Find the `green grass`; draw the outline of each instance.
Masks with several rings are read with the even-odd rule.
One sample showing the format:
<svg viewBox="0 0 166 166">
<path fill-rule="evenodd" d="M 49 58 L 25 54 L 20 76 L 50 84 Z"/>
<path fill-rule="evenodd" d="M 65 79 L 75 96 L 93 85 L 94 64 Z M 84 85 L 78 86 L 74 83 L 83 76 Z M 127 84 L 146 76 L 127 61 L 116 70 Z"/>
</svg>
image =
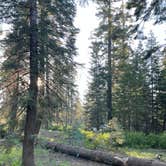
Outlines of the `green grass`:
<svg viewBox="0 0 166 166">
<path fill-rule="evenodd" d="M 161 154 L 161 160 L 166 162 L 166 133 L 162 133 L 157 135 L 153 134 L 146 135 L 141 132 L 135 132 L 125 133 L 124 139 L 124 143 L 120 147 L 119 145 L 113 146 L 111 140 L 110 142 L 110 137 L 112 133 L 96 133 L 89 131 L 78 130 L 74 130 L 68 129 L 70 130 L 57 132 L 55 131 L 47 131 L 43 130 L 39 138 L 40 145 L 44 144 L 48 141 L 53 141 L 72 145 L 83 146 L 87 148 L 94 149 L 98 149 L 102 150 L 103 149 L 109 151 L 113 151 L 117 153 L 125 154 L 127 156 L 131 156 L 140 158 L 155 159 L 157 154 Z M 18 140 L 19 139 L 8 138 L 8 143 L 6 147 L 11 147 L 10 145 L 15 145 L 8 150 L 3 147 L 0 147 L 0 165 L 13 166 L 21 166 L 21 160 L 22 148 Z M 56 158 L 54 153 L 50 152 L 47 150 L 42 148 L 41 146 L 37 146 L 35 150 L 35 157 L 37 166 L 70 166 L 70 163 L 66 161 L 62 161 L 62 159 Z M 120 136 L 116 136 L 115 138 Z"/>
<path fill-rule="evenodd" d="M 166 150 L 156 149 L 142 149 L 126 148 L 121 148 L 120 147 L 119 152 L 127 155 L 128 156 L 140 158 L 152 159 L 156 159 L 156 155 L 159 154 L 163 155 L 161 156 L 161 160 L 166 162 Z"/>
<path fill-rule="evenodd" d="M 1 154 L 0 155 L 0 165 L 4 165 L 4 164 L 8 166 L 20 166 L 21 164 L 21 148 L 19 146 L 15 146 L 8 150 L 4 149 L 4 147 L 2 148 L 1 146 L 0 150 Z"/>
<path fill-rule="evenodd" d="M 65 161 L 57 161 L 55 158 L 54 153 L 49 152 L 48 150 L 44 149 L 39 146 L 37 146 L 37 149 L 36 147 L 35 151 L 36 165 L 39 166 L 70 166 L 69 162 Z"/>
<path fill-rule="evenodd" d="M 70 166 L 70 163 L 66 161 L 57 161 L 53 153 L 51 153 L 47 150 L 44 149 L 39 146 L 37 147 L 36 147 L 35 151 L 36 165 L 39 166 Z M 156 158 L 156 154 L 162 154 L 161 160 L 166 162 L 166 150 L 150 149 L 139 149 L 123 148 L 119 148 L 118 151 L 120 153 L 125 154 L 128 156 L 137 157 L 139 158 L 154 159 Z M 19 146 L 14 146 L 8 151 L 7 152 L 5 148 L 0 147 L 1 156 L 0 154 L 0 165 L 5 164 L 7 165 L 5 166 L 20 166 L 21 164 L 21 158 L 22 148 Z M 117 148 L 115 151 L 117 152 Z"/>
<path fill-rule="evenodd" d="M 4 147 L 0 147 L 0 165 L 13 166 L 21 166 L 21 158 L 22 150 L 21 146 L 17 146 L 19 145 L 15 146 L 14 146 L 8 150 L 7 151 Z M 35 158 L 36 166 L 70 166 L 69 162 L 65 161 L 57 161 L 53 153 L 51 154 L 48 150 L 42 149 L 39 145 L 35 150 Z"/>
</svg>

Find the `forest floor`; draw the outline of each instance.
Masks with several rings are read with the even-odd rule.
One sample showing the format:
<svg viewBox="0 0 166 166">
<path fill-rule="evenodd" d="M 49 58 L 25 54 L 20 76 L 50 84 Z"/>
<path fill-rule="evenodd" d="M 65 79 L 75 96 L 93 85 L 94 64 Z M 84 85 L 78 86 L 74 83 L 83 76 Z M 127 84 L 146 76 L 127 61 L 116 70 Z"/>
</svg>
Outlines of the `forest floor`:
<svg viewBox="0 0 166 166">
<path fill-rule="evenodd" d="M 75 140 L 71 140 L 65 135 L 63 131 L 59 131 L 55 130 L 56 131 L 48 130 L 43 130 L 43 128 L 40 132 L 39 137 L 39 143 L 36 147 L 35 149 L 35 153 L 36 165 L 39 166 L 106 166 L 106 164 L 99 163 L 88 160 L 82 159 L 57 152 L 53 152 L 44 148 L 42 148 L 41 144 L 47 141 L 51 141 L 66 144 L 75 145 Z M 5 140 L 0 140 L 0 166 L 6 164 L 5 166 L 20 166 L 21 164 L 21 159 L 22 147 L 20 143 L 21 142 L 16 143 L 10 150 L 10 153 L 6 154 L 6 149 L 2 149 L 4 144 L 3 141 Z M 156 154 L 161 154 L 162 156 L 162 161 L 166 161 L 166 150 L 154 149 L 135 149 L 124 147 L 116 149 L 113 150 L 113 151 L 120 154 L 130 156 L 141 158 L 144 158 L 155 159 Z M 76 145 L 78 146 L 82 146 L 81 143 L 80 145 Z M 18 141 L 17 139 L 16 142 Z"/>
<path fill-rule="evenodd" d="M 50 165 L 48 166 L 53 166 L 50 164 L 54 162 L 55 160 L 57 165 L 58 166 L 108 166 L 105 164 L 99 163 L 88 160 L 82 159 L 65 154 L 64 154 L 57 152 L 53 152 L 49 151 L 49 157 Z M 59 131 L 55 131 L 41 130 L 39 136 L 40 137 L 45 138 L 52 141 L 57 138 L 59 140 L 61 136 L 60 132 Z M 38 155 L 38 158 L 42 158 L 41 159 L 42 162 L 43 158 L 48 158 L 48 155 L 43 156 Z M 47 161 L 46 162 L 47 164 Z"/>
<path fill-rule="evenodd" d="M 113 152 L 116 153 L 126 156 L 138 157 L 139 158 L 156 159 L 156 155 L 160 154 L 162 156 L 161 159 L 162 161 L 166 162 L 166 150 L 160 149 L 135 149 L 126 147 L 122 147 L 122 148 L 113 149 Z M 64 133 L 63 133 L 60 131 L 45 130 L 41 130 L 39 136 L 40 137 L 42 137 L 48 140 L 49 141 L 57 142 L 62 143 L 66 143 L 67 141 L 67 144 L 74 145 L 75 147 L 75 143 L 74 140 L 68 140 L 68 138 L 65 138 Z M 77 159 L 79 163 L 81 160 L 79 162 L 79 159 L 71 157 L 67 155 L 62 155 L 62 157 L 63 159 L 63 156 L 68 157 L 70 157 L 67 159 L 72 159 L 69 161 L 71 161 L 75 160 L 77 164 Z M 82 161 L 86 162 L 87 161 L 83 160 Z M 88 164 L 87 166 L 92 166 Z M 56 153 L 57 155 L 59 154 L 57 153 Z M 91 164 L 93 163 L 92 161 Z M 82 146 L 81 144 L 80 146 Z M 99 165 L 101 165 L 100 163 Z"/>
<path fill-rule="evenodd" d="M 56 152 L 54 152 L 44 149 L 39 146 L 38 145 L 35 149 L 35 160 L 36 166 L 106 166 L 105 164 L 94 162 L 87 160 L 82 159 L 74 157 L 64 154 Z M 0 146 L 0 166 L 20 166 L 21 164 L 21 157 L 22 149 L 20 145 L 16 145 L 18 146 L 14 146 L 10 147 L 10 153 L 9 150 L 3 148 L 5 147 Z"/>
<path fill-rule="evenodd" d="M 104 164 L 95 162 L 88 160 L 86 160 L 82 159 L 67 155 L 66 154 L 49 152 L 49 156 L 48 155 L 44 156 L 45 155 L 38 156 L 38 159 L 42 158 L 41 159 L 41 161 L 43 165 L 47 164 L 47 166 L 55 166 L 55 162 L 56 162 L 56 166 L 107 166 Z M 47 160 L 46 162 L 45 160 L 45 164 L 43 158 L 48 159 L 48 156 L 49 158 L 49 165 Z"/>
</svg>

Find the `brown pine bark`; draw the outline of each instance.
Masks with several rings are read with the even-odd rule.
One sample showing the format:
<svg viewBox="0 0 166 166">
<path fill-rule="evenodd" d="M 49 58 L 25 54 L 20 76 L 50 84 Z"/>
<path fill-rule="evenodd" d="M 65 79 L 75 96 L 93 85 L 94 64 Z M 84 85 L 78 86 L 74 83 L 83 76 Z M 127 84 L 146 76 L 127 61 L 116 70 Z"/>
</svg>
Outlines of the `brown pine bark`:
<svg viewBox="0 0 166 166">
<path fill-rule="evenodd" d="M 112 33 L 111 35 L 112 21 L 110 20 L 111 18 L 111 1 L 109 0 L 108 3 L 109 3 L 108 6 L 109 4 L 108 17 L 108 58 L 107 56 L 108 60 L 108 69 L 107 84 L 107 99 L 108 115 L 108 121 L 112 119 L 112 39 L 111 37 Z"/>
<path fill-rule="evenodd" d="M 25 124 L 24 133 L 23 149 L 22 164 L 24 166 L 35 166 L 34 157 L 34 150 L 35 130 L 36 121 L 37 109 L 37 97 L 38 89 L 37 85 L 38 71 L 38 66 L 37 47 L 37 0 L 29 0 L 30 10 L 30 79 L 29 92 L 29 96 L 27 106 L 27 111 Z"/>
<path fill-rule="evenodd" d="M 119 158 L 117 157 L 113 157 L 113 155 L 109 153 L 99 151 L 91 150 L 83 148 L 71 146 L 70 145 L 66 145 L 55 143 L 49 142 L 48 144 L 47 142 L 46 148 L 51 149 L 54 151 L 56 151 L 71 155 L 77 157 L 83 158 L 89 160 L 90 160 L 107 164 L 113 164 L 113 166 L 124 166 L 124 165 L 123 161 Z"/>
</svg>

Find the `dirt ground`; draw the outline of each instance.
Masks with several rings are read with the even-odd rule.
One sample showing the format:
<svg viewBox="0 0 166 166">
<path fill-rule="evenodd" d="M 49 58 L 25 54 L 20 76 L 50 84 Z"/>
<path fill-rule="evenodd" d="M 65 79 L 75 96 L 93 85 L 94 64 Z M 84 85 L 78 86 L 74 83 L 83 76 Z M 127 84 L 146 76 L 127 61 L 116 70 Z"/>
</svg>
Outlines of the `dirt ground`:
<svg viewBox="0 0 166 166">
<path fill-rule="evenodd" d="M 61 165 L 61 163 L 65 162 L 68 164 L 66 165 L 75 166 L 109 166 L 101 163 L 94 162 L 87 160 L 81 159 L 74 157 L 64 154 L 60 153 L 54 153 L 56 154 L 51 154 L 52 157 L 55 157 L 57 165 Z"/>
</svg>

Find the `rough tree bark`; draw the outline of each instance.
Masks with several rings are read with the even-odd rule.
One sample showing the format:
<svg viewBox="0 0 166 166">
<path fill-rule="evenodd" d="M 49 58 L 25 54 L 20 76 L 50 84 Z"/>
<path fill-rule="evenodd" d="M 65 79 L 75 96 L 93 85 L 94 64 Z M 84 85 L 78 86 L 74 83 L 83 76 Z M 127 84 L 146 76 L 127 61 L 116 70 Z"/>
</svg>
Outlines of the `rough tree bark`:
<svg viewBox="0 0 166 166">
<path fill-rule="evenodd" d="M 68 145 L 61 144 L 50 142 L 49 141 L 46 145 L 46 148 L 56 151 L 68 154 L 73 156 L 82 158 L 94 161 L 103 163 L 114 166 L 166 166 L 166 163 L 161 162 L 156 160 L 152 160 L 142 159 L 131 157 L 123 157 L 119 155 L 115 155 L 111 154 L 111 153 L 94 150 L 84 149 L 86 148 L 75 147 Z"/>
<path fill-rule="evenodd" d="M 27 106 L 27 111 L 25 125 L 24 133 L 23 150 L 22 165 L 25 166 L 35 166 L 34 157 L 34 143 L 35 133 L 34 135 L 35 129 L 36 120 L 37 108 L 37 97 L 38 89 L 37 85 L 38 73 L 38 66 L 37 47 L 37 0 L 29 0 L 30 10 L 30 79 L 29 92 L 29 96 Z"/>
<path fill-rule="evenodd" d="M 109 4 L 108 17 L 108 69 L 107 84 L 108 88 L 107 86 L 108 90 L 107 88 L 107 99 L 108 115 L 108 121 L 112 119 L 112 51 L 111 53 L 112 49 L 112 40 L 111 35 L 112 21 L 110 20 L 111 18 L 111 1 L 109 0 L 108 3 L 109 3 L 108 6 Z"/>
</svg>

